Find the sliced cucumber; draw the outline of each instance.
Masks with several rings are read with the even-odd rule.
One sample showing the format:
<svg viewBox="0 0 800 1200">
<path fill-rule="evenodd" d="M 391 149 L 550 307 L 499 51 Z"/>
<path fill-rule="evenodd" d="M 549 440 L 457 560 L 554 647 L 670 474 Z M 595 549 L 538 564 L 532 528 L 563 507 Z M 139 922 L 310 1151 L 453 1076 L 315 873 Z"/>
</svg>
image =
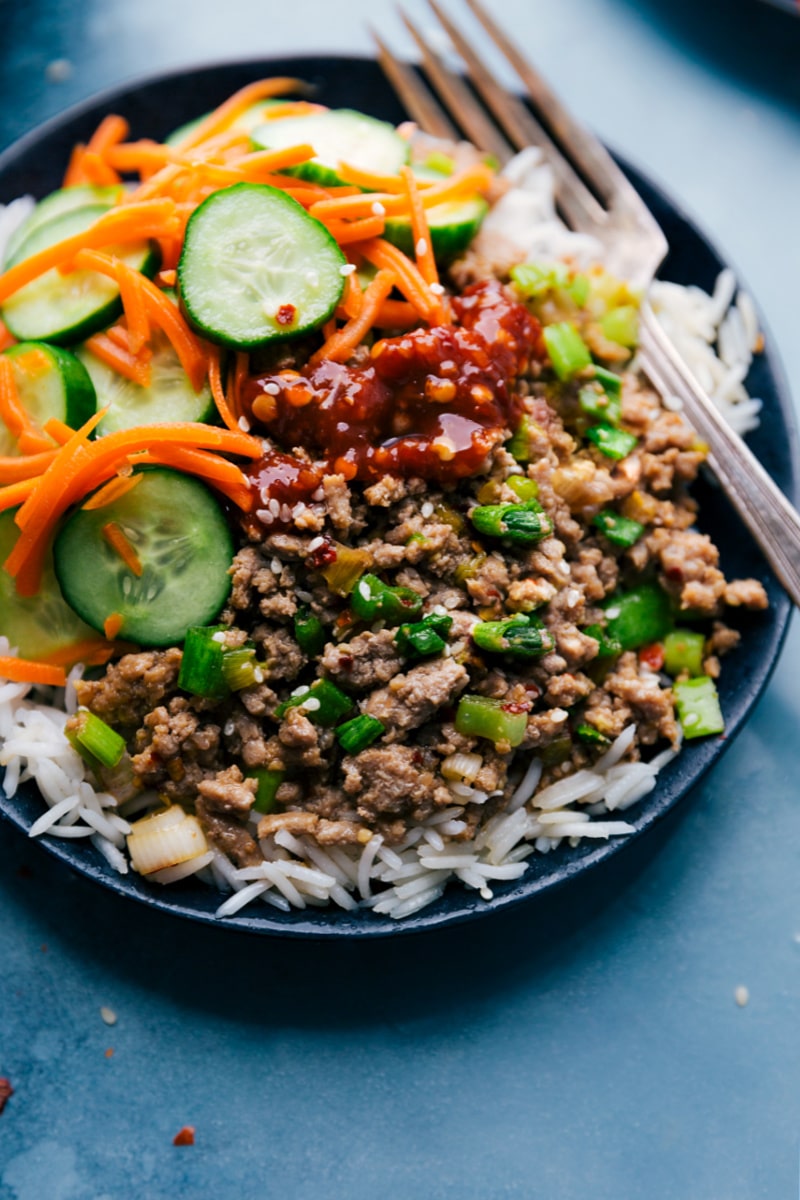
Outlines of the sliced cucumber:
<svg viewBox="0 0 800 1200">
<path fill-rule="evenodd" d="M 409 157 L 409 146 L 392 125 L 353 110 L 341 109 L 295 117 L 288 117 L 263 124 L 252 132 L 252 141 L 258 148 L 279 149 L 300 144 L 312 144 L 317 155 L 312 159 L 286 171 L 329 187 L 345 182 L 338 173 L 339 163 L 344 163 L 380 174 L 395 175 Z"/>
<path fill-rule="evenodd" d="M 265 119 L 265 110 L 276 105 L 290 105 L 292 101 L 274 98 L 268 98 L 256 102 L 243 111 L 231 124 L 230 129 L 250 133 L 256 128 L 262 125 Z M 209 114 L 207 113 L 188 122 L 175 129 L 165 140 L 165 144 L 172 147 L 176 147 L 196 130 Z"/>
<path fill-rule="evenodd" d="M 5 302 L 0 313 L 10 332 L 20 341 L 42 340 L 69 345 L 110 324 L 122 312 L 118 286 L 112 280 L 95 272 L 80 270 L 65 274 L 54 268 L 20 289 Z M 13 265 L 67 238 L 85 231 L 107 210 L 107 206 L 93 205 L 69 211 L 40 226 L 24 242 L 8 265 Z M 146 274 L 152 274 L 158 266 L 158 250 L 154 243 L 141 241 L 108 249 L 125 263 Z"/>
<path fill-rule="evenodd" d="M 79 185 L 63 188 L 52 193 L 39 202 L 33 211 L 11 236 L 6 245 L 4 259 L 6 264 L 10 263 L 19 249 L 34 231 L 44 224 L 72 210 L 89 206 L 102 206 L 108 209 L 115 204 L 124 191 L 123 183 L 105 186 Z"/>
<path fill-rule="evenodd" d="M 439 263 L 447 263 L 465 251 L 477 234 L 488 211 L 488 203 L 481 195 L 474 195 L 463 200 L 449 202 L 427 208 L 426 213 L 434 256 Z M 410 256 L 414 256 L 414 242 L 410 220 L 390 218 L 385 223 L 384 237 Z"/>
<path fill-rule="evenodd" d="M 231 581 L 228 573 L 234 553 L 233 538 L 221 506 L 211 492 L 196 479 L 166 468 L 144 469 L 141 483 L 117 500 L 97 510 L 80 509 L 73 513 L 57 536 L 54 547 L 55 572 L 65 599 L 94 630 L 102 631 L 107 618 L 115 613 L 123 617 L 119 636 L 146 646 L 164 646 L 182 641 L 189 627 L 213 623 L 227 599 Z M 142 567 L 141 575 L 134 574 L 108 543 L 101 530 L 110 522 L 118 525 L 135 550 Z"/>
<path fill-rule="evenodd" d="M 178 268 L 179 291 L 186 314 L 199 331 L 211 340 L 237 348 L 252 348 L 272 340 L 291 338 L 317 328 L 331 316 L 343 292 L 345 257 L 328 230 L 281 190 L 266 185 L 241 183 L 215 192 L 198 207 L 189 220 Z"/>
<path fill-rule="evenodd" d="M 206 382 L 199 394 L 195 392 L 172 345 L 162 332 L 156 328 L 152 334 L 150 344 L 152 351 L 150 385 L 144 387 L 126 378 L 104 363 L 84 345 L 77 353 L 90 378 L 96 392 L 98 407 L 109 406 L 109 411 L 97 427 L 97 437 L 122 429 L 168 421 L 173 422 L 187 421 L 206 422 L 212 418 L 215 408 L 210 388 Z"/>
<path fill-rule="evenodd" d="M 35 424 L 41 428 L 49 418 L 57 418 L 73 428 L 78 428 L 94 413 L 96 406 L 95 389 L 85 368 L 73 354 L 59 347 L 40 342 L 21 342 L 5 351 L 3 355 L 12 361 L 15 384 L 21 402 Z M 0 422 L 0 454 L 19 454 L 17 443 Z"/>
<path fill-rule="evenodd" d="M 63 598 L 53 569 L 52 556 L 48 554 L 39 591 L 33 597 L 20 597 L 16 591 L 15 582 L 0 565 L 0 634 L 7 637 L 11 646 L 16 647 L 21 657 L 37 660 L 46 659 L 53 654 L 87 638 L 95 637 L 95 630 L 86 625 L 68 605 Z M 14 510 L 0 514 L 0 564 L 5 561 L 13 549 L 20 532 L 14 521 Z"/>
</svg>

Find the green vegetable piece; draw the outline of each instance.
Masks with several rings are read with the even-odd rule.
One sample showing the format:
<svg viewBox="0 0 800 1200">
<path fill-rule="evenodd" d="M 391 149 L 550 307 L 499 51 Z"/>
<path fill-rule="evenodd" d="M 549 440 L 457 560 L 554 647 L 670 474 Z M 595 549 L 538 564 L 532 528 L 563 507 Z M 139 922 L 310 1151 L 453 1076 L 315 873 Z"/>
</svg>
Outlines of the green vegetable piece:
<svg viewBox="0 0 800 1200">
<path fill-rule="evenodd" d="M 333 542 L 330 547 L 335 556 L 333 561 L 323 564 L 320 571 L 330 590 L 341 596 L 349 596 L 358 580 L 371 563 L 371 557 L 368 551 Z"/>
<path fill-rule="evenodd" d="M 705 634 L 685 629 L 677 628 L 666 635 L 664 642 L 664 667 L 668 674 L 676 676 L 687 670 L 693 678 L 703 675 L 703 662 L 705 642 Z"/>
<path fill-rule="evenodd" d="M 537 658 L 553 649 L 554 644 L 552 636 L 537 617 L 523 613 L 503 620 L 483 622 L 476 624 L 472 631 L 473 640 L 480 649 L 492 653 L 504 654 L 514 658 L 527 659 Z"/>
<path fill-rule="evenodd" d="M 596 380 L 607 394 L 617 396 L 621 395 L 622 381 L 622 377 L 603 367 L 595 364 L 594 369 L 594 376 Z"/>
<path fill-rule="evenodd" d="M 279 705 L 275 712 L 277 718 L 282 720 L 289 708 L 300 707 L 312 723 L 327 727 L 333 726 L 354 707 L 353 701 L 329 680 L 319 679 L 308 690 L 294 695 Z"/>
<path fill-rule="evenodd" d="M 423 657 L 440 653 L 445 649 L 446 644 L 445 637 L 452 625 L 452 617 L 444 614 L 427 614 L 419 623 L 401 625 L 395 635 L 395 642 L 400 652 L 409 657 Z"/>
<path fill-rule="evenodd" d="M 78 712 L 68 733 L 69 740 L 78 753 L 92 766 L 98 763 L 105 768 L 112 768 L 118 765 L 125 752 L 126 746 L 125 740 L 105 722 L 87 709 L 82 708 Z"/>
<path fill-rule="evenodd" d="M 460 698 L 454 723 L 457 731 L 467 736 L 483 737 L 495 743 L 507 742 L 512 748 L 519 745 L 525 737 L 528 715 L 528 708 L 514 704 L 504 704 L 503 700 L 468 694 Z"/>
<path fill-rule="evenodd" d="M 251 778 L 257 781 L 256 797 L 253 806 L 254 811 L 264 814 L 275 812 L 280 807 L 276 798 L 277 792 L 285 776 L 285 772 L 281 770 L 274 770 L 263 768 L 258 768 L 246 771 L 246 778 Z"/>
<path fill-rule="evenodd" d="M 575 327 L 569 321 L 545 326 L 543 336 L 553 368 L 558 378 L 564 381 L 571 379 L 578 373 L 591 365 L 591 356 L 588 348 Z"/>
<path fill-rule="evenodd" d="M 579 307 L 583 307 L 586 303 L 589 297 L 591 286 L 588 276 L 581 274 L 577 274 L 567 288 L 567 289 L 575 304 Z"/>
<path fill-rule="evenodd" d="M 523 263 L 513 267 L 510 272 L 511 277 L 525 298 L 533 298 L 545 295 L 554 288 L 566 286 L 569 278 L 567 268 L 560 263 Z"/>
<path fill-rule="evenodd" d="M 598 647 L 597 659 L 603 659 L 618 656 L 622 651 L 622 645 L 615 636 L 610 636 L 607 630 L 597 623 L 584 628 L 583 633 L 598 642 Z"/>
<path fill-rule="evenodd" d="M 583 742 L 592 745 L 603 747 L 610 744 L 610 738 L 595 727 L 587 723 L 582 723 L 577 726 L 575 732 L 577 737 Z"/>
<path fill-rule="evenodd" d="M 306 606 L 302 606 L 294 616 L 294 636 L 304 653 L 312 657 L 319 655 L 324 647 L 327 639 L 324 627 L 318 617 Z"/>
<path fill-rule="evenodd" d="M 604 455 L 616 460 L 620 460 L 626 457 L 635 447 L 637 443 L 637 438 L 628 432 L 614 428 L 611 424 L 602 422 L 588 429 L 586 435 L 598 448 Z"/>
<path fill-rule="evenodd" d="M 608 635 L 618 641 L 624 651 L 663 640 L 672 627 L 672 617 L 669 597 L 656 583 L 644 583 L 629 591 L 611 597 L 602 604 L 606 614 Z"/>
<path fill-rule="evenodd" d="M 528 416 L 523 416 L 518 426 L 506 447 L 509 452 L 520 463 L 529 461 L 531 457 L 530 438 L 530 424 Z"/>
<path fill-rule="evenodd" d="M 410 535 L 406 540 L 405 545 L 407 546 L 417 544 L 423 545 L 424 546 L 429 544 L 430 540 L 424 535 L 418 532 Z"/>
<path fill-rule="evenodd" d="M 223 651 L 222 664 L 222 672 L 227 687 L 232 691 L 238 691 L 252 686 L 259 681 L 260 673 L 255 660 L 255 649 L 251 647 L 243 647 L 236 649 Z"/>
<path fill-rule="evenodd" d="M 686 739 L 722 733 L 725 727 L 715 683 L 709 676 L 700 676 L 695 678 L 675 683 L 673 690 L 677 712 Z"/>
<path fill-rule="evenodd" d="M 621 403 L 619 395 L 607 392 L 594 381 L 580 389 L 578 396 L 580 407 L 585 414 L 597 421 L 607 423 L 612 426 L 617 426 L 621 416 Z"/>
<path fill-rule="evenodd" d="M 223 698 L 229 690 L 224 671 L 224 626 L 202 626 L 189 628 L 186 632 L 182 659 L 178 679 L 178 687 L 192 694 L 207 698 Z"/>
<path fill-rule="evenodd" d="M 552 532 L 552 524 L 537 500 L 532 499 L 520 504 L 507 504 L 478 506 L 470 513 L 470 519 L 477 530 L 484 536 L 506 538 L 514 543 L 530 544 L 542 540 Z"/>
<path fill-rule="evenodd" d="M 362 714 L 336 727 L 335 736 L 346 753 L 351 754 L 358 754 L 378 738 L 385 731 L 385 727 L 381 721 L 369 715 Z"/>
<path fill-rule="evenodd" d="M 447 176 L 453 173 L 455 166 L 455 162 L 452 157 L 440 151 L 433 151 L 428 155 L 424 161 L 424 166 L 434 172 Z"/>
<path fill-rule="evenodd" d="M 640 522 L 625 517 L 611 510 L 604 510 L 592 517 L 592 524 L 602 532 L 607 539 L 613 543 L 622 547 L 629 548 L 634 545 L 644 531 L 644 527 Z"/>
<path fill-rule="evenodd" d="M 625 305 L 609 309 L 602 318 L 600 323 L 603 334 L 609 340 L 625 347 L 633 349 L 637 346 L 639 338 L 639 321 L 637 308 L 633 305 Z"/>
<path fill-rule="evenodd" d="M 526 502 L 537 498 L 539 487 L 537 482 L 521 475 L 512 475 L 505 482 L 507 487 L 514 491 L 521 501 Z"/>
<path fill-rule="evenodd" d="M 384 620 L 389 624 L 397 624 L 420 614 L 424 599 L 412 589 L 403 587 L 390 587 L 373 574 L 365 574 L 356 584 L 351 596 L 351 606 L 354 613 L 364 621 Z"/>
</svg>

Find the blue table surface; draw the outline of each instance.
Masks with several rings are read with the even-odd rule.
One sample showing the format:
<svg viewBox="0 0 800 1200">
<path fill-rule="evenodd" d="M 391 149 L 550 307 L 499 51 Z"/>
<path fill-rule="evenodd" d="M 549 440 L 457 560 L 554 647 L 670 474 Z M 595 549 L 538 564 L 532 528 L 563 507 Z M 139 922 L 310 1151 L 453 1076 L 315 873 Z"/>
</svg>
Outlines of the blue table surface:
<svg viewBox="0 0 800 1200">
<path fill-rule="evenodd" d="M 253 939 L 175 922 L 111 896 L 70 875 L 5 824 L 0 829 L 0 1071 L 17 1089 L 0 1119 L 0 1200 L 110 1200 L 174 1198 L 481 1198 L 739 1200 L 796 1195 L 800 1131 L 800 805 L 797 797 L 800 641 L 794 628 L 773 679 L 744 732 L 712 774 L 636 855 L 596 881 L 514 913 L 428 937 L 340 947 Z M 507 0 L 496 9 L 577 112 L 618 149 L 665 182 L 723 247 L 758 299 L 792 381 L 800 380 L 796 293 L 800 269 L 800 20 L 751 0 Z M 223 58 L 315 51 L 370 53 L 366 20 L 403 45 L 399 21 L 387 0 L 267 5 L 245 0 L 140 0 L 135 4 L 41 0 L 24 6 L 1 0 L 0 148 L 46 117 L 114 82 L 163 68 Z M 197 1126 L 195 1147 L 175 1148 L 171 1138 L 184 1123 Z M 101 1005 L 115 1010 L 117 1024 L 103 1024 Z M 738 986 L 750 991 L 745 1007 L 734 1001 Z"/>
</svg>

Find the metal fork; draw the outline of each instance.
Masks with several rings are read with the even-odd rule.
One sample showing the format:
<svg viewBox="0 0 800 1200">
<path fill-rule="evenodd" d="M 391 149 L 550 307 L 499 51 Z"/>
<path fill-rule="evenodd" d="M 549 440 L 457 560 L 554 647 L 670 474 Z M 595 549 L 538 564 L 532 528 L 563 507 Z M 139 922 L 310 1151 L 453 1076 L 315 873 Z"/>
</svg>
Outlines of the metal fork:
<svg viewBox="0 0 800 1200">
<path fill-rule="evenodd" d="M 542 149 L 555 173 L 557 205 L 567 225 L 576 231 L 591 234 L 602 244 L 609 269 L 646 292 L 668 250 L 667 240 L 641 198 L 603 145 L 573 118 L 537 71 L 477 0 L 466 0 L 467 5 L 519 76 L 533 111 L 518 97 L 505 90 L 467 39 L 436 0 L 428 2 L 462 60 L 474 90 L 444 62 L 405 13 L 400 12 L 421 53 L 424 69 L 440 98 L 441 104 L 413 67 L 397 58 L 374 31 L 380 64 L 411 117 L 427 132 L 435 136 L 458 140 L 461 129 L 477 147 L 505 162 L 517 151 L 534 144 Z M 672 344 L 645 298 L 641 306 L 639 362 L 657 391 L 664 397 L 678 397 L 691 424 L 710 448 L 707 463 L 795 604 L 800 605 L 800 517 L 740 437 L 734 433 Z"/>
</svg>

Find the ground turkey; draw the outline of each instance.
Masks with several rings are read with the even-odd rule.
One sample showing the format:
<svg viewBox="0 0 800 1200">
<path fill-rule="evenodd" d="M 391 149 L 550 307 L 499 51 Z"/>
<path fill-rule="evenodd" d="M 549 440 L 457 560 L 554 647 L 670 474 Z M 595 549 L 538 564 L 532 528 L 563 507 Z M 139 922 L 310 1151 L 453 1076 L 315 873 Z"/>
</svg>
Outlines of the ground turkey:
<svg viewBox="0 0 800 1200">
<path fill-rule="evenodd" d="M 372 823 L 390 818 L 423 820 L 438 807 L 444 807 L 452 803 L 452 795 L 447 787 L 437 783 L 433 773 L 425 769 L 419 749 L 403 745 L 370 748 L 353 757 L 343 759 L 344 791 L 356 800 L 358 814 L 363 820 Z"/>
<path fill-rule="evenodd" d="M 444 658 L 422 665 L 392 679 L 388 686 L 372 693 L 363 704 L 364 712 L 380 720 L 387 729 L 386 741 L 396 741 L 405 731 L 417 728 L 430 718 L 437 709 L 452 702 L 470 681 L 464 666 L 449 658 Z"/>
<path fill-rule="evenodd" d="M 103 677 L 95 681 L 80 680 L 76 684 L 78 701 L 120 732 L 132 733 L 143 721 L 146 715 L 158 705 L 176 687 L 182 656 L 180 648 L 171 648 L 163 651 L 152 651 L 129 654 L 107 668 Z"/>
</svg>

